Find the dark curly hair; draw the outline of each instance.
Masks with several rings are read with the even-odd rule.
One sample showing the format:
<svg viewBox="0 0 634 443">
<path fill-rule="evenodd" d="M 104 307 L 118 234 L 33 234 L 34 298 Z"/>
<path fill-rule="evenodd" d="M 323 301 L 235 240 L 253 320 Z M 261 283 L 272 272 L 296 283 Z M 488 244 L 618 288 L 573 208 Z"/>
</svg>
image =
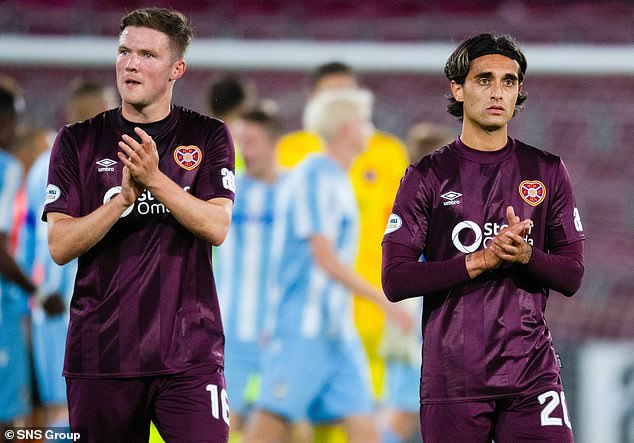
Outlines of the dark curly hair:
<svg viewBox="0 0 634 443">
<path fill-rule="evenodd" d="M 503 55 L 516 61 L 519 65 L 518 79 L 522 83 L 527 67 L 527 61 L 525 56 L 522 52 L 516 39 L 510 35 L 506 34 L 494 34 L 484 33 L 470 38 L 459 45 L 450 56 L 446 63 L 444 71 L 446 76 L 450 81 L 454 81 L 458 84 L 463 85 L 469 71 L 471 62 L 482 55 L 497 54 Z M 450 114 L 457 117 L 462 121 L 463 115 L 463 103 L 458 101 L 451 95 L 449 95 L 447 109 Z M 521 90 L 515 104 L 515 113 L 522 109 L 522 105 L 527 97 Z"/>
<path fill-rule="evenodd" d="M 188 23 L 188 19 L 180 12 L 165 8 L 149 7 L 132 11 L 122 18 L 120 25 L 120 33 L 129 26 L 150 28 L 162 32 L 168 36 L 173 51 L 177 58 L 182 58 L 185 54 L 190 43 L 193 37 L 193 31 Z"/>
</svg>

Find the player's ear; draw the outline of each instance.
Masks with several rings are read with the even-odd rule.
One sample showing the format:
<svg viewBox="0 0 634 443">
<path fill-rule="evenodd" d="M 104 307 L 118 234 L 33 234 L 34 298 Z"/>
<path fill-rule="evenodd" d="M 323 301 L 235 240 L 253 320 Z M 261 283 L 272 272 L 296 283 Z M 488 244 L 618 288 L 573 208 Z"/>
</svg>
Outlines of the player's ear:
<svg viewBox="0 0 634 443">
<path fill-rule="evenodd" d="M 174 81 L 182 77 L 186 69 L 186 63 L 184 59 L 180 59 L 175 62 L 174 63 L 172 72 L 169 78 L 170 81 Z"/>
<path fill-rule="evenodd" d="M 458 83 L 453 80 L 452 79 L 450 86 L 453 96 L 458 102 L 462 102 L 464 101 L 463 94 L 463 85 Z"/>
</svg>

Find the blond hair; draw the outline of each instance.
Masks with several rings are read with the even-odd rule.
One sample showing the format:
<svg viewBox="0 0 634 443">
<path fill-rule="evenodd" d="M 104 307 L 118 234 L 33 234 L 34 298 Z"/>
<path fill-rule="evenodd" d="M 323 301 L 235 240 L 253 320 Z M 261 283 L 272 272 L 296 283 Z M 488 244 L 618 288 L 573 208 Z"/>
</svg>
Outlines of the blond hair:
<svg viewBox="0 0 634 443">
<path fill-rule="evenodd" d="M 325 141 L 329 141 L 341 126 L 351 120 L 367 111 L 371 111 L 373 103 L 373 94 L 369 91 L 365 89 L 339 89 L 321 92 L 307 103 L 304 111 L 303 120 L 304 129 L 315 133 Z"/>
</svg>

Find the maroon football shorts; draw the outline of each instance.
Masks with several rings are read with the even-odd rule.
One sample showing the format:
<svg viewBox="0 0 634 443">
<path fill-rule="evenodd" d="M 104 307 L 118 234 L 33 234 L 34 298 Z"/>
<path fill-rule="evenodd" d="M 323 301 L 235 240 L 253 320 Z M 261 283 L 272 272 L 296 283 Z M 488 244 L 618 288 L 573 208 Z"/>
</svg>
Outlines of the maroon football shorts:
<svg viewBox="0 0 634 443">
<path fill-rule="evenodd" d="M 541 442 L 546 443 L 572 443 L 574 440 L 564 393 L 559 386 L 534 395 L 494 400 L 421 405 L 420 414 L 422 435 L 424 443 L 444 443 L 449 442 L 472 443 L 489 443 L 493 440 L 497 443 Z"/>
<path fill-rule="evenodd" d="M 82 443 L 115 442 L 148 442 L 151 420 L 167 442 L 195 442 L 224 443 L 228 441 L 229 425 L 229 412 L 224 373 L 220 366 L 200 366 L 177 374 L 128 378 L 114 378 L 104 379 L 67 377 L 67 392 L 71 431 L 80 433 Z"/>
</svg>

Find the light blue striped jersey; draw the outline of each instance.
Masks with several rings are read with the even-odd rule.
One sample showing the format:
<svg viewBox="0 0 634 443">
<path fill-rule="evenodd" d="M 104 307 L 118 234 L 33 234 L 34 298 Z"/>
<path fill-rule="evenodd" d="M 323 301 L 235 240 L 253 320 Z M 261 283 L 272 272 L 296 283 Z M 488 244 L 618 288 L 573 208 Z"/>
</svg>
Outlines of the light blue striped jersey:
<svg viewBox="0 0 634 443">
<path fill-rule="evenodd" d="M 227 352 L 233 352 L 236 346 L 250 345 L 256 348 L 262 331 L 270 288 L 271 270 L 271 250 L 274 221 L 274 209 L 280 185 L 285 178 L 281 175 L 274 184 L 268 184 L 250 177 L 240 171 L 236 177 L 236 191 L 231 226 L 228 234 L 222 245 L 218 247 L 214 259 L 214 271 L 223 319 L 224 330 L 227 343 Z"/>
<path fill-rule="evenodd" d="M 72 295 L 77 265 L 77 259 L 63 266 L 57 265 L 52 259 L 48 248 L 47 235 L 47 224 L 41 220 L 46 194 L 49 161 L 50 157 L 50 150 L 39 156 L 29 171 L 26 182 L 27 204 L 26 221 L 23 226 L 21 234 L 18 255 L 25 270 L 33 279 L 35 283 L 42 286 L 46 293 L 57 292 L 63 296 L 69 302 Z"/>
<path fill-rule="evenodd" d="M 322 235 L 329 239 L 339 259 L 353 268 L 358 249 L 359 221 L 357 201 L 346 171 L 329 156 L 320 153 L 310 155 L 293 169 L 281 190 L 278 209 L 279 221 L 275 228 L 274 249 L 277 287 L 274 293 L 273 306 L 267 319 L 267 328 L 275 336 L 295 336 L 307 338 L 348 339 L 357 337 L 352 314 L 352 296 L 350 291 L 327 275 L 315 261 L 311 249 L 310 240 L 313 235 Z"/>
<path fill-rule="evenodd" d="M 23 171 L 21 165 L 17 159 L 4 150 L 0 149 L 0 232 L 8 236 L 12 228 L 14 220 L 14 202 L 21 185 Z M 0 324 L 2 321 L 3 314 L 8 314 L 7 309 L 16 305 L 17 287 L 4 278 L 0 274 Z"/>
</svg>

